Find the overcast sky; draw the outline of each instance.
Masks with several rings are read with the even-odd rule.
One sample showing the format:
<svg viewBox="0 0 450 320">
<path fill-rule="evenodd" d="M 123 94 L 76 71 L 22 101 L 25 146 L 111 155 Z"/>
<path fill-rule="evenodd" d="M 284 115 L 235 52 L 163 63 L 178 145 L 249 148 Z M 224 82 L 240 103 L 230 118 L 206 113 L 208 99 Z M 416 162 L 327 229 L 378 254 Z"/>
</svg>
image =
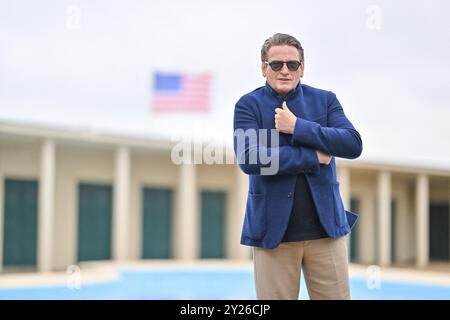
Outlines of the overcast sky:
<svg viewBox="0 0 450 320">
<path fill-rule="evenodd" d="M 362 158 L 450 168 L 450 20 L 447 16 L 450 9 L 450 1 L 366 1 L 362 0 L 282 1 L 205 1 L 106 1 L 0 0 L 0 119 L 94 129 L 131 135 L 173 138 L 179 135 L 201 135 L 205 139 L 231 141 L 234 103 L 244 94 L 264 84 L 265 79 L 261 76 L 259 54 L 263 40 L 277 32 L 290 33 L 300 40 L 305 50 L 306 71 L 302 83 L 335 92 L 348 117 L 362 135 L 364 147 Z M 176 114 L 156 114 L 151 112 L 152 90 L 152 74 L 156 71 L 191 72 L 213 72 L 212 109 L 210 113 Z"/>
</svg>

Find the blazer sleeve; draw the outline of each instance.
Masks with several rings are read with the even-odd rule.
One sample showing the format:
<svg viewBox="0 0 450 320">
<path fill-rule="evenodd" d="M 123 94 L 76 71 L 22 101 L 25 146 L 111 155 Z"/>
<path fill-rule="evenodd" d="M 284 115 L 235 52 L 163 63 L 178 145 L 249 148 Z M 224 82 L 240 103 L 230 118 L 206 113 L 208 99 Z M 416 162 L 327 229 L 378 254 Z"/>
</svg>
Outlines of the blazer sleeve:
<svg viewBox="0 0 450 320">
<path fill-rule="evenodd" d="M 259 131 L 260 127 L 253 110 L 249 105 L 240 100 L 235 106 L 234 117 L 234 150 L 238 164 L 243 172 L 250 175 L 279 175 L 286 174 L 315 173 L 320 170 L 320 166 L 315 149 L 307 147 L 297 147 L 289 145 L 272 147 L 273 143 L 269 147 L 262 141 L 260 141 Z M 267 161 L 262 161 L 261 155 L 265 155 L 271 159 L 275 159 L 278 161 L 276 171 L 268 170 L 274 163 L 267 163 Z M 246 138 L 242 139 L 238 136 L 249 132 L 249 136 L 253 135 L 254 138 Z M 270 136 L 270 129 L 266 129 L 269 133 Z"/>
<path fill-rule="evenodd" d="M 360 135 L 345 115 L 342 107 L 334 93 L 329 92 L 327 99 L 328 108 L 327 109 L 328 117 L 327 128 L 315 122 L 306 120 L 301 118 L 297 118 L 292 139 L 293 144 L 298 144 L 321 150 L 326 153 L 333 156 L 351 159 L 359 157 L 362 152 L 362 141 Z"/>
</svg>

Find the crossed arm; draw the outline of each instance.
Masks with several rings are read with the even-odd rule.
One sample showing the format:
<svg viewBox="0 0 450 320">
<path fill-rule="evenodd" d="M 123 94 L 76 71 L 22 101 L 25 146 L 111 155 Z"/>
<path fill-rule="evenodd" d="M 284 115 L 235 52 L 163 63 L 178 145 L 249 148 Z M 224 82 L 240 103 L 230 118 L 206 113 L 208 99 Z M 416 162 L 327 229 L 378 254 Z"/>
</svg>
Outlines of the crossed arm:
<svg viewBox="0 0 450 320">
<path fill-rule="evenodd" d="M 261 155 L 267 156 L 270 159 L 276 159 L 278 163 L 278 169 L 276 174 L 295 174 L 318 171 L 320 166 L 314 149 L 307 147 L 296 147 L 289 145 L 268 147 L 266 141 L 262 141 L 259 132 L 260 128 L 253 112 L 244 104 L 238 102 L 235 107 L 234 120 L 234 151 L 239 165 L 243 172 L 252 175 L 261 175 L 262 170 L 270 167 L 272 163 L 262 162 Z"/>
<path fill-rule="evenodd" d="M 296 117 L 284 103 L 282 108 L 277 108 L 274 121 L 276 129 L 280 132 L 292 134 L 291 145 L 276 147 L 267 147 L 257 141 L 244 140 L 241 147 L 235 135 L 234 148 L 241 169 L 248 174 L 260 174 L 262 168 L 268 165 L 261 163 L 258 158 L 261 153 L 266 154 L 270 157 L 277 156 L 279 160 L 279 168 L 277 174 L 292 174 L 316 172 L 321 169 L 319 164 L 329 164 L 332 156 L 336 156 L 350 159 L 358 157 L 362 151 L 362 142 L 359 134 L 346 117 L 339 103 L 334 94 L 330 92 L 328 106 L 328 127 L 322 127 L 317 123 Z M 235 107 L 234 129 L 250 130 L 258 131 L 258 124 L 252 111 L 239 101 Z M 250 162 L 252 158 L 258 159 L 255 163 Z"/>
<path fill-rule="evenodd" d="M 351 159 L 358 158 L 362 151 L 362 141 L 360 135 L 346 117 L 340 104 L 335 95 L 330 92 L 328 98 L 328 127 L 323 127 L 317 123 L 296 117 L 288 108 L 284 102 L 281 108 L 276 108 L 275 122 L 275 126 L 280 132 L 292 134 L 292 143 L 311 147 L 316 149 L 320 152 L 333 156 Z"/>
</svg>

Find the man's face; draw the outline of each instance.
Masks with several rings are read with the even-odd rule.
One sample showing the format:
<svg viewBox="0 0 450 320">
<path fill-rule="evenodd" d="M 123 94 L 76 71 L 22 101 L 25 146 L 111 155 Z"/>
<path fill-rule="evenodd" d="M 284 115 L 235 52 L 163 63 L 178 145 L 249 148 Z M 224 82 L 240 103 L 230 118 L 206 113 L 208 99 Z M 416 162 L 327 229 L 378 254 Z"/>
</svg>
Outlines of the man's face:
<svg viewBox="0 0 450 320">
<path fill-rule="evenodd" d="M 283 64 L 282 68 L 278 71 L 273 71 L 271 67 L 266 63 L 262 63 L 262 72 L 264 77 L 266 77 L 269 84 L 278 94 L 285 95 L 295 88 L 303 75 L 304 69 L 303 61 L 301 65 L 295 72 L 288 69 L 287 64 Z M 273 61 L 281 61 L 285 62 L 290 61 L 300 61 L 299 52 L 294 46 L 284 45 L 272 46 L 268 51 L 267 56 L 267 60 L 269 63 Z"/>
</svg>

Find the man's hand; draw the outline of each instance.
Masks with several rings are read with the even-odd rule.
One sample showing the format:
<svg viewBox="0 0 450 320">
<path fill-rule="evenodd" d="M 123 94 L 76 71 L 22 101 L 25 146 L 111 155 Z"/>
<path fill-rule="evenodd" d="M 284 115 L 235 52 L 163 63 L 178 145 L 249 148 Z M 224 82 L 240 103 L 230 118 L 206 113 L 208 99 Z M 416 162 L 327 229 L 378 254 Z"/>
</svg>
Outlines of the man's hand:
<svg viewBox="0 0 450 320">
<path fill-rule="evenodd" d="M 275 128 L 280 132 L 289 134 L 293 134 L 297 118 L 288 108 L 285 101 L 283 101 L 282 108 L 276 108 L 275 111 L 276 112 L 275 117 Z M 320 164 L 328 165 L 331 161 L 332 157 L 329 155 L 319 150 L 316 150 L 317 156 Z"/>
<path fill-rule="evenodd" d="M 321 150 L 316 150 L 317 156 L 320 164 L 330 165 L 328 164 L 331 162 L 332 157 L 329 155 L 320 151 Z"/>
<path fill-rule="evenodd" d="M 280 132 L 289 134 L 293 134 L 297 118 L 288 108 L 285 101 L 283 101 L 282 108 L 276 108 L 275 111 L 276 112 L 275 117 L 275 128 Z"/>
</svg>

